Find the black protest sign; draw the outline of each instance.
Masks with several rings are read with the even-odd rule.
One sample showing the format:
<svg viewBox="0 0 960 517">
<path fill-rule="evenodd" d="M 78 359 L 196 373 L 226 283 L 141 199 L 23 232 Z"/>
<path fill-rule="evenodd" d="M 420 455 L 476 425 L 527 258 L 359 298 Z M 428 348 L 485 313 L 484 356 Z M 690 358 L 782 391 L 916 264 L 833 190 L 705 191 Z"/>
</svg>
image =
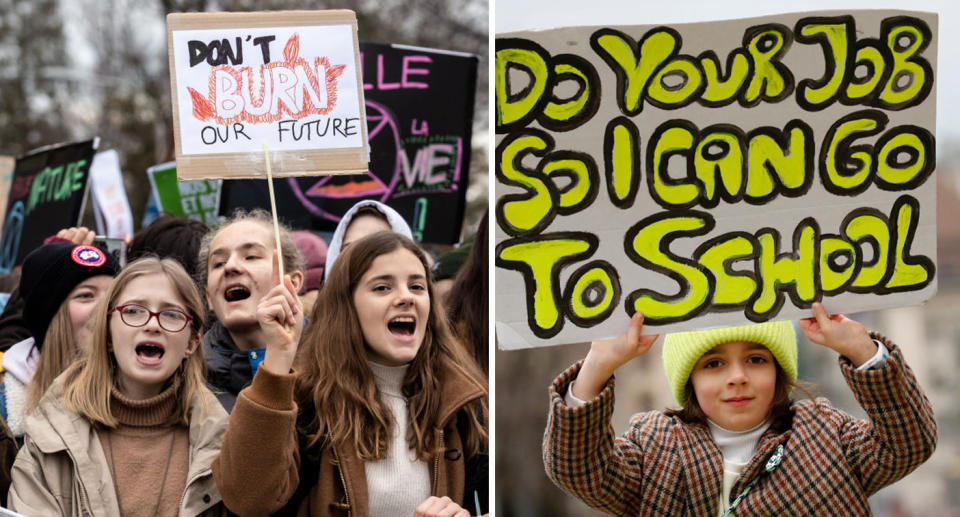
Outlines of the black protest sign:
<svg viewBox="0 0 960 517">
<path fill-rule="evenodd" d="M 20 264 L 28 253 L 42 244 L 46 238 L 67 227 L 76 226 L 79 222 L 88 186 L 89 170 L 96 148 L 96 139 L 78 143 L 46 147 L 32 152 L 17 159 L 10 191 L 0 247 L 0 271 L 8 271 L 13 267 Z"/>
<path fill-rule="evenodd" d="M 373 199 L 383 202 L 397 210 L 410 224 L 416 238 L 422 242 L 451 243 L 458 241 L 463 217 L 468 175 L 478 57 L 465 54 L 379 44 L 360 43 L 365 102 L 371 152 L 369 172 L 364 175 L 288 178 L 275 182 L 278 216 L 293 227 L 333 232 L 341 216 L 359 200 Z M 222 184 L 221 215 L 240 207 L 269 207 L 268 191 L 265 180 L 227 180 Z"/>
</svg>

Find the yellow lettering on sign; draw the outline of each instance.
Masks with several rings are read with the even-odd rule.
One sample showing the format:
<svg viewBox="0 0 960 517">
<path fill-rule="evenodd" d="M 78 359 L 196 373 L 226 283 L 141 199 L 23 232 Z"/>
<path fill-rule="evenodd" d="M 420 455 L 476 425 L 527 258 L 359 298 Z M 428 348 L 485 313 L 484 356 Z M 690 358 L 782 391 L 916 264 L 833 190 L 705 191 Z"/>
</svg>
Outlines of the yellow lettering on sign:
<svg viewBox="0 0 960 517">
<path fill-rule="evenodd" d="M 496 251 L 497 266 L 518 270 L 525 276 L 529 326 L 539 337 L 548 337 L 557 333 L 562 327 L 562 314 L 559 307 L 560 290 L 557 279 L 559 268 L 565 264 L 586 256 L 596 247 L 596 238 L 592 243 L 585 239 L 587 235 L 571 232 L 537 236 L 536 240 L 515 239 L 501 242 Z"/>
<path fill-rule="evenodd" d="M 672 57 L 678 49 L 678 35 L 671 29 L 660 28 L 647 33 L 639 45 L 639 50 L 631 38 L 620 32 L 609 29 L 598 30 L 591 38 L 591 45 L 617 75 L 618 87 L 618 103 L 625 114 L 634 115 L 641 111 L 643 98 L 652 77 L 661 64 Z"/>
<path fill-rule="evenodd" d="M 496 120 L 497 127 L 506 126 L 519 121 L 528 115 L 538 103 L 545 92 L 549 70 L 543 56 L 533 50 L 518 48 L 507 48 L 498 50 L 495 55 Z M 509 83 L 507 76 L 511 65 L 519 65 L 530 74 L 530 84 L 519 98 L 513 98 L 508 90 Z"/>
<path fill-rule="evenodd" d="M 710 298 L 711 287 L 709 278 L 693 260 L 678 257 L 669 251 L 669 242 L 682 235 L 701 235 L 713 228 L 713 221 L 708 214 L 694 213 L 688 216 L 664 217 L 657 215 L 644 219 L 629 229 L 626 235 L 627 253 L 631 259 L 649 269 L 663 273 L 680 283 L 680 291 L 675 295 L 664 295 L 645 289 L 636 290 L 628 297 L 628 305 L 645 315 L 645 320 L 665 322 L 685 319 L 697 310 L 705 307 Z"/>
<path fill-rule="evenodd" d="M 763 315 L 779 308 L 784 301 L 778 293 L 778 286 L 786 284 L 790 285 L 798 300 L 804 302 L 813 302 L 816 298 L 816 278 L 814 274 L 819 258 L 815 251 L 817 232 L 813 219 L 805 219 L 798 227 L 796 231 L 794 258 L 778 256 L 778 233 L 774 230 L 761 231 L 757 236 L 759 245 L 758 270 L 761 280 L 761 289 L 759 295 L 754 301 L 751 310 L 758 315 Z"/>
<path fill-rule="evenodd" d="M 541 226 L 546 219 L 555 210 L 552 192 L 543 179 L 534 174 L 519 170 L 516 166 L 519 162 L 518 158 L 522 153 L 544 151 L 548 148 L 548 144 L 541 136 L 534 134 L 522 134 L 511 140 L 505 140 L 500 144 L 502 149 L 498 158 L 498 169 L 505 180 L 528 190 L 529 195 L 515 200 L 501 199 L 497 206 L 502 215 L 498 219 L 505 231 L 514 235 L 530 231 Z"/>
</svg>

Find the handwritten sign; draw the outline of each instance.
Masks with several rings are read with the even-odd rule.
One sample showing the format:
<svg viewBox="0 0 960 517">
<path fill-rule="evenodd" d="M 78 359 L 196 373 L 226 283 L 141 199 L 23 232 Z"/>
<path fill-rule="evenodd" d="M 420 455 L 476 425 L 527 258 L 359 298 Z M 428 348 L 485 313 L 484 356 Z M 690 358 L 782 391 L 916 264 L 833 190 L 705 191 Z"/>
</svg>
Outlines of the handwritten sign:
<svg viewBox="0 0 960 517">
<path fill-rule="evenodd" d="M 356 17 L 351 10 L 236 13 L 174 13 L 167 16 L 177 167 L 180 179 L 265 177 L 264 141 L 272 152 L 271 171 L 277 176 L 363 173 L 367 168 L 368 154 L 356 35 Z"/>
<path fill-rule="evenodd" d="M 807 316 L 812 302 L 821 300 L 831 312 L 850 312 L 921 303 L 936 291 L 935 188 L 936 14 L 893 11 L 852 11 L 796 14 L 675 26 L 583 27 L 499 35 L 496 42 L 496 236 L 497 330 L 501 346 L 508 348 L 578 342 L 616 335 L 626 330 L 630 313 L 641 311 L 650 334 Z"/>
<path fill-rule="evenodd" d="M 60 144 L 39 149 L 17 158 L 0 244 L 0 272 L 9 272 L 15 265 L 20 265 L 27 254 L 42 244 L 46 238 L 65 228 L 78 225 L 89 185 L 89 170 L 99 140 L 95 140 L 72 144 Z"/>
<path fill-rule="evenodd" d="M 180 217 L 188 218 L 202 222 L 210 226 L 217 225 L 222 180 L 211 180 L 177 181 L 176 162 L 169 162 L 148 168 L 147 172 L 151 185 L 154 198 L 159 211 Z"/>
<path fill-rule="evenodd" d="M 403 215 L 421 242 L 454 243 L 459 240 L 467 189 L 478 58 L 471 54 L 361 42 L 360 46 L 371 151 L 370 171 L 354 176 L 328 176 L 320 178 L 291 178 L 275 184 L 279 214 L 291 226 L 332 232 L 342 215 L 357 202 L 364 199 L 373 199 L 386 203 Z M 266 184 L 255 179 L 225 182 L 221 210 L 224 215 L 239 207 L 270 207 Z"/>
</svg>

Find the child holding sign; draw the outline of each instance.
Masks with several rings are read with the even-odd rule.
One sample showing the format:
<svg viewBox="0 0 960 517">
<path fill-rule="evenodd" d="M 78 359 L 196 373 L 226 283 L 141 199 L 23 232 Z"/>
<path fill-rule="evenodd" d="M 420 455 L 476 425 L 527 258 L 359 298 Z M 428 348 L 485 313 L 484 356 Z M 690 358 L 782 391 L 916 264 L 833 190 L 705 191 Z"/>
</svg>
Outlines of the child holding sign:
<svg viewBox="0 0 960 517">
<path fill-rule="evenodd" d="M 593 342 L 586 358 L 560 375 L 549 389 L 552 403 L 543 446 L 545 469 L 555 483 L 591 506 L 611 514 L 668 515 L 812 515 L 843 508 L 850 514 L 870 514 L 867 497 L 911 472 L 932 454 L 937 438 L 933 410 L 896 345 L 842 315 L 828 315 L 820 303 L 813 304 L 814 317 L 801 319 L 799 325 L 810 341 L 840 353 L 840 368 L 870 421 L 859 420 L 829 404 L 825 399 L 792 401 L 789 395 L 797 375 L 797 345 L 793 326 L 788 322 L 770 322 L 747 326 L 668 334 L 664 340 L 663 361 L 670 387 L 682 409 L 635 414 L 625 435 L 616 439 L 609 425 L 613 407 L 613 372 L 628 361 L 649 351 L 657 336 L 641 336 L 642 315 L 635 313 L 628 332 L 612 340 Z"/>
<path fill-rule="evenodd" d="M 435 296 L 424 253 L 412 240 L 392 232 L 379 232 L 352 243 L 332 267 L 301 340 L 297 328 L 304 315 L 290 279 L 272 289 L 260 302 L 257 313 L 266 341 L 266 356 L 251 385 L 239 393 L 221 453 L 212 467 L 227 508 L 242 515 L 267 515 L 284 509 L 283 515 L 455 516 L 464 517 L 484 508 L 486 482 L 476 483 L 487 451 L 487 395 L 482 373 L 450 335 L 439 300 Z M 467 486 L 483 487 L 475 492 Z"/>
<path fill-rule="evenodd" d="M 226 514 L 209 468 L 219 449 L 220 442 L 228 417 L 204 382 L 204 363 L 200 332 L 205 312 L 195 284 L 182 267 L 172 259 L 142 258 L 123 268 L 94 311 L 90 352 L 60 375 L 26 419 L 26 440 L 13 465 L 9 507 L 26 515 L 126 515 L 189 516 Z"/>
</svg>

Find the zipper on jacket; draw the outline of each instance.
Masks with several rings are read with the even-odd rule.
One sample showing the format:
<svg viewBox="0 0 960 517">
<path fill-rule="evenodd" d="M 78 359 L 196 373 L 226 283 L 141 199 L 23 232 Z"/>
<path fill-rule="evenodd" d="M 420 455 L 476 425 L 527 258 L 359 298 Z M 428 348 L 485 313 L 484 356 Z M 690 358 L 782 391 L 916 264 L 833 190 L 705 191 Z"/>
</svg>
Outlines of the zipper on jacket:
<svg viewBox="0 0 960 517">
<path fill-rule="evenodd" d="M 79 471 L 79 466 L 72 450 L 68 448 L 67 449 L 68 456 L 73 464 L 75 476 L 79 486 L 79 491 L 80 501 L 78 501 L 81 515 L 93 515 L 92 510 L 84 481 Z M 119 509 L 119 495 L 115 494 L 117 501 L 117 506 Z"/>
<path fill-rule="evenodd" d="M 349 493 L 343 472 L 343 465 L 339 458 L 335 449 L 331 448 L 331 452 L 334 459 L 336 460 L 338 473 L 343 487 L 344 493 L 345 502 L 350 509 L 348 511 L 348 516 L 353 514 L 353 510 L 352 506 L 350 502 Z"/>
<path fill-rule="evenodd" d="M 444 449 L 444 433 L 443 429 L 439 429 L 439 449 L 435 456 L 433 474 L 433 495 L 436 495 L 438 493 L 439 485 L 438 487 L 439 479 L 439 468 L 440 458 L 443 453 Z"/>
</svg>

